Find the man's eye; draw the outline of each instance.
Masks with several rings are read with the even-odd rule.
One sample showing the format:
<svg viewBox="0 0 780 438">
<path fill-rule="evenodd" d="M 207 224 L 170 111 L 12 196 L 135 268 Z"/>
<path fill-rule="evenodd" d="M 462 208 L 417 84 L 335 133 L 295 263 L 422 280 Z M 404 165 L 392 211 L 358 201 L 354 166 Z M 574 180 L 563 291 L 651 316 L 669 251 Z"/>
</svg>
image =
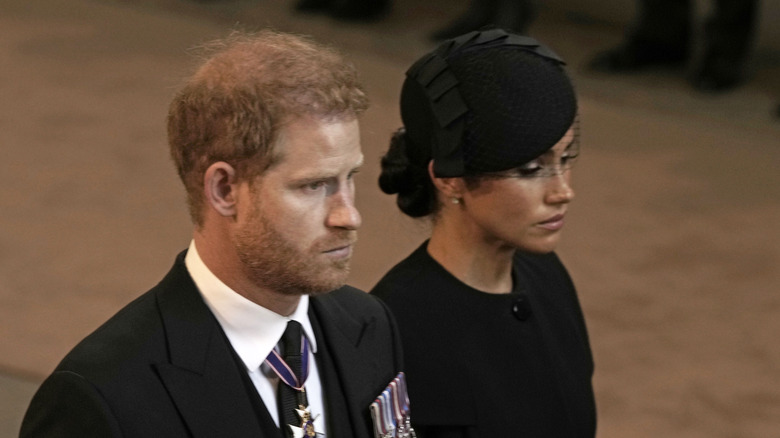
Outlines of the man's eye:
<svg viewBox="0 0 780 438">
<path fill-rule="evenodd" d="M 305 185 L 304 187 L 305 189 L 315 191 L 325 186 L 325 182 L 323 181 L 315 181 L 317 182 L 312 182 Z"/>
</svg>

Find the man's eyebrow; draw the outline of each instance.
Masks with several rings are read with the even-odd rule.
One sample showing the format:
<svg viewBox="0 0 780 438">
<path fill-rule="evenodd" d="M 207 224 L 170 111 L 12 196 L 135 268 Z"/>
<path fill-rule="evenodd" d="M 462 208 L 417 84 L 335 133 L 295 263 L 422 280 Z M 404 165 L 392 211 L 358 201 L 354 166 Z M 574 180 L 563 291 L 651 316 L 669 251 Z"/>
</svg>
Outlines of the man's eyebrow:
<svg viewBox="0 0 780 438">
<path fill-rule="evenodd" d="M 337 178 L 337 175 L 328 173 L 329 174 L 322 174 L 302 175 L 297 178 L 292 179 L 294 184 L 307 184 L 319 181 L 332 179 Z M 364 164 L 364 158 L 362 158 L 349 170 L 349 174 L 355 172 L 361 168 Z"/>
</svg>

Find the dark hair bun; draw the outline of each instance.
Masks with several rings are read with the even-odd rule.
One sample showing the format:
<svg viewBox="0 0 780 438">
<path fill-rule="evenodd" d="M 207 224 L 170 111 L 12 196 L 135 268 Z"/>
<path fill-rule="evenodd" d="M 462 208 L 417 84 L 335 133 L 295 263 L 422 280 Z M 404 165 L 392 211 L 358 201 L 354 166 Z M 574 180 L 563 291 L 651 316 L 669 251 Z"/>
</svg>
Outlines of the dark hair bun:
<svg viewBox="0 0 780 438">
<path fill-rule="evenodd" d="M 381 159 L 381 173 L 379 177 L 379 187 L 385 194 L 397 194 L 397 204 L 401 211 L 412 217 L 423 217 L 432 213 L 435 206 L 435 191 L 427 171 L 427 162 L 412 162 L 409 157 L 407 145 L 408 139 L 405 131 L 402 127 L 392 137 L 388 151 Z"/>
</svg>

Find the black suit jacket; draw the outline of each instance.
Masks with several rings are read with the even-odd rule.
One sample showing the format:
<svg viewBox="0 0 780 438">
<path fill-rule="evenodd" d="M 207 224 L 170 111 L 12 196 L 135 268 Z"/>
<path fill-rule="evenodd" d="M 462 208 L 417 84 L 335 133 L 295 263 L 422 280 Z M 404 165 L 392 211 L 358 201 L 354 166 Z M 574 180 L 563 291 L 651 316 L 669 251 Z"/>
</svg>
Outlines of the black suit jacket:
<svg viewBox="0 0 780 438">
<path fill-rule="evenodd" d="M 32 400 L 22 424 L 20 437 L 279 437 L 280 433 L 265 409 L 257 410 L 246 384 L 246 371 L 237 365 L 232 348 L 216 320 L 202 299 L 184 264 L 185 253 L 181 253 L 167 276 L 156 286 L 125 307 L 75 347 L 44 382 Z M 322 376 L 329 435 L 334 438 L 373 438 L 368 406 L 401 369 L 401 352 L 395 323 L 386 307 L 378 299 L 347 286 L 325 295 L 312 297 L 309 312 L 320 349 L 317 354 Z"/>
</svg>

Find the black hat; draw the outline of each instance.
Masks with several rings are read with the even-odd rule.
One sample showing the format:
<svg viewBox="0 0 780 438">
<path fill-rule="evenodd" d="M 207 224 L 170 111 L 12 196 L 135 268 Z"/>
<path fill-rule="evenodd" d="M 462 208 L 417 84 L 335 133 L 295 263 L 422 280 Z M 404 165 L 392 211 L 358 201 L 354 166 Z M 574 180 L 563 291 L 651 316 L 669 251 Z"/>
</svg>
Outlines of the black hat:
<svg viewBox="0 0 780 438">
<path fill-rule="evenodd" d="M 574 122 L 577 112 L 577 102 L 573 87 L 562 67 L 565 63 L 557 55 L 534 39 L 497 29 L 472 32 L 445 42 L 432 52 L 419 59 L 407 72 L 401 95 L 401 115 L 411 148 L 429 148 L 434 162 L 434 174 L 438 177 L 454 177 L 506 170 L 520 166 L 542 154 L 558 142 Z"/>
</svg>

